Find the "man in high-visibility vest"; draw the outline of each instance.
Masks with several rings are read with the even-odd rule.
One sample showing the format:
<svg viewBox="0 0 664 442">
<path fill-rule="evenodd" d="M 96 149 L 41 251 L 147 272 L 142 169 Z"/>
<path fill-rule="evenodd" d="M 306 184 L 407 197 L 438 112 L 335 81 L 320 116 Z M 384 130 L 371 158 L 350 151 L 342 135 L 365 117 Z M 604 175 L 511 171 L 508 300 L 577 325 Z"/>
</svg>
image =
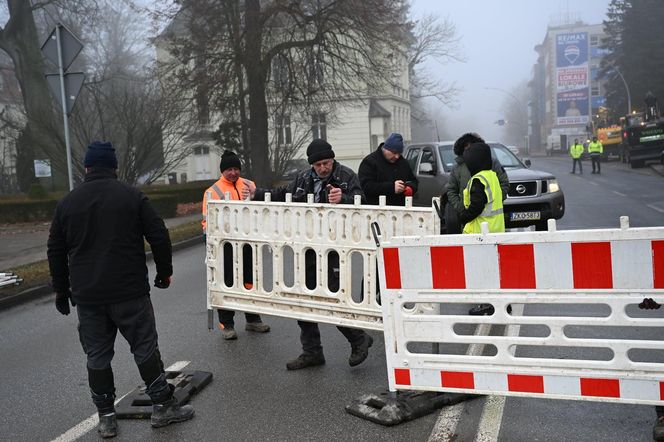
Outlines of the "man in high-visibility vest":
<svg viewBox="0 0 664 442">
<path fill-rule="evenodd" d="M 222 155 L 220 163 L 221 176 L 204 194 L 202 210 L 203 216 L 202 224 L 204 233 L 206 232 L 207 200 L 209 194 L 212 200 L 226 199 L 226 194 L 230 194 L 230 200 L 244 200 L 249 198 L 256 188 L 253 182 L 240 176 L 241 172 L 241 161 L 234 152 L 226 150 Z M 237 340 L 237 333 L 234 327 L 234 311 L 218 309 L 219 322 L 223 340 Z M 224 281 L 227 286 L 233 286 L 233 246 L 229 243 L 225 243 L 223 249 L 224 273 Z M 251 254 L 251 247 L 247 245 L 243 250 L 243 283 L 245 288 L 250 289 L 253 285 L 253 262 Z M 270 327 L 263 323 L 259 315 L 251 313 L 245 313 L 246 322 L 245 329 L 252 332 L 265 333 L 270 331 Z"/>
<path fill-rule="evenodd" d="M 576 166 L 578 162 L 579 167 L 579 171 L 581 175 L 583 173 L 582 166 L 581 157 L 584 151 L 583 145 L 579 143 L 578 139 L 574 139 L 574 143 L 570 148 L 570 155 L 573 160 L 573 168 L 571 172 L 573 174 L 575 174 Z"/>
<path fill-rule="evenodd" d="M 505 232 L 502 191 L 497 175 L 492 169 L 491 147 L 484 143 L 475 143 L 465 150 L 463 156 L 471 174 L 471 178 L 463 192 L 464 208 L 459 214 L 459 221 L 464 224 L 463 233 L 481 233 L 481 224 L 487 221 L 490 233 Z"/>
<path fill-rule="evenodd" d="M 600 160 L 603 153 L 603 146 L 596 136 L 593 136 L 592 140 L 588 146 L 588 151 L 590 155 L 592 164 L 592 174 L 600 174 L 601 172 Z"/>
</svg>

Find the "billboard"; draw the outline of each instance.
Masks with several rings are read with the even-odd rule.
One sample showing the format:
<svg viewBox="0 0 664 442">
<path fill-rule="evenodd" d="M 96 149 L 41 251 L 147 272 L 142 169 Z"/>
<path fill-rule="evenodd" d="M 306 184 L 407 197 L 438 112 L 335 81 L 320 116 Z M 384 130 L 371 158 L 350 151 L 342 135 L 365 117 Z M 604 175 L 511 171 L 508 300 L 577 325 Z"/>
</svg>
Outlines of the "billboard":
<svg viewBox="0 0 664 442">
<path fill-rule="evenodd" d="M 571 125 L 586 124 L 589 120 L 590 111 L 589 88 L 589 56 L 588 33 L 584 32 L 557 34 L 556 39 L 556 73 L 557 125 Z"/>
</svg>

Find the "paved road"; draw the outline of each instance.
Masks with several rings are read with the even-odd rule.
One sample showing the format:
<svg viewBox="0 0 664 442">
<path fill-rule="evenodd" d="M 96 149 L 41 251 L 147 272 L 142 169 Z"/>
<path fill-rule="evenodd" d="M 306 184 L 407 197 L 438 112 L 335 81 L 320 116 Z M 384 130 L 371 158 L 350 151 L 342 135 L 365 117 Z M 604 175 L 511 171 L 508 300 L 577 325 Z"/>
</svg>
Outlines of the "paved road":
<svg viewBox="0 0 664 442">
<path fill-rule="evenodd" d="M 446 434 L 457 441 L 471 441 L 475 439 L 485 399 L 468 402 L 459 416 L 446 416 L 438 422 L 434 414 L 394 428 L 385 428 L 346 414 L 343 406 L 360 394 L 380 391 L 387 386 L 383 343 L 380 334 L 374 332 L 375 342 L 368 360 L 357 368 L 347 366 L 348 345 L 334 327 L 321 326 L 327 366 L 292 373 L 285 370 L 285 362 L 299 353 L 298 328 L 295 321 L 277 318 L 266 318 L 274 330 L 268 335 L 249 335 L 242 330 L 238 341 L 226 342 L 206 329 L 203 247 L 199 246 L 176 253 L 174 284 L 170 290 L 153 292 L 161 350 L 167 365 L 183 360 L 191 361 L 189 368 L 214 372 L 214 381 L 193 401 L 197 416 L 190 422 L 153 431 L 146 421 L 121 421 L 119 440 L 320 440 L 410 440 L 414 441 L 439 440 Z M 52 298 L 0 312 L 0 369 L 3 374 L 0 390 L 1 440 L 52 440 L 87 419 L 94 411 L 88 395 L 84 356 L 77 338 L 75 316 L 61 317 L 52 306 Z M 494 416 L 501 425 L 498 441 L 568 440 L 583 441 L 649 441 L 654 415 L 653 407 L 515 398 L 506 400 L 503 415 Z M 633 226 L 664 225 L 664 214 L 657 209 L 664 201 L 661 189 L 664 179 L 648 169 L 631 171 L 616 163 L 605 164 L 602 175 L 569 175 L 569 160 L 555 158 L 536 158 L 532 167 L 556 173 L 566 194 L 567 214 L 559 224 L 560 229 L 618 226 L 619 215 L 629 215 Z M 114 363 L 118 395 L 123 395 L 139 384 L 140 379 L 126 344 L 119 338 Z M 98 440 L 93 431 L 82 435 L 81 440 Z M 446 432 L 454 419 L 459 420 L 454 432 Z"/>
</svg>

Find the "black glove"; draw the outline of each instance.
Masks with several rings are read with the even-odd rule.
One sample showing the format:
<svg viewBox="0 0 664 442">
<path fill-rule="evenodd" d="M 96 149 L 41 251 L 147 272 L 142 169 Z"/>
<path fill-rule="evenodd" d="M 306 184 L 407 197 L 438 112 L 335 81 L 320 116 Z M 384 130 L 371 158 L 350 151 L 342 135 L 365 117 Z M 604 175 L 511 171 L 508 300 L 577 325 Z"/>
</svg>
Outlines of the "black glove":
<svg viewBox="0 0 664 442">
<path fill-rule="evenodd" d="M 69 302 L 71 302 L 71 305 L 74 306 L 76 305 L 71 298 L 71 291 L 67 291 L 62 293 L 56 293 L 55 303 L 57 311 L 64 315 L 69 315 L 70 311 Z"/>
<path fill-rule="evenodd" d="M 646 310 L 653 309 L 659 309 L 661 305 L 655 301 L 651 298 L 644 298 L 642 302 L 638 305 L 640 309 L 648 309 Z"/>
<path fill-rule="evenodd" d="M 154 286 L 157 288 L 161 289 L 165 289 L 169 287 L 171 282 L 171 277 L 169 276 L 162 276 L 158 274 L 157 274 L 154 281 Z"/>
</svg>

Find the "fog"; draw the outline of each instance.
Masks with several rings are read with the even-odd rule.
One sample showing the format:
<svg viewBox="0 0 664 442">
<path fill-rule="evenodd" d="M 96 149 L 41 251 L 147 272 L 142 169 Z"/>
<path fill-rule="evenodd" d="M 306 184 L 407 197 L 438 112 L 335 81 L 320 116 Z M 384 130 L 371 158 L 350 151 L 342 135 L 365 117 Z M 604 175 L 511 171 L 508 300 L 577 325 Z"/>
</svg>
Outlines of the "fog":
<svg viewBox="0 0 664 442">
<path fill-rule="evenodd" d="M 506 117 L 502 111 L 506 100 L 514 100 L 509 94 L 518 84 L 530 79 L 532 67 L 538 59 L 534 47 L 543 41 L 548 26 L 580 20 L 588 24 L 598 24 L 604 20 L 610 0 L 585 0 L 581 1 L 557 0 L 467 0 L 460 1 L 440 0 L 414 0 L 411 9 L 414 18 L 429 13 L 434 13 L 442 17 L 448 17 L 455 25 L 466 62 L 441 65 L 433 63 L 428 66 L 429 72 L 439 72 L 444 82 L 454 82 L 461 89 L 456 98 L 457 104 L 453 109 L 447 108 L 441 109 L 446 132 L 453 135 L 469 131 L 477 131 L 487 139 L 502 140 L 507 126 L 499 126 L 493 123 Z"/>
</svg>

